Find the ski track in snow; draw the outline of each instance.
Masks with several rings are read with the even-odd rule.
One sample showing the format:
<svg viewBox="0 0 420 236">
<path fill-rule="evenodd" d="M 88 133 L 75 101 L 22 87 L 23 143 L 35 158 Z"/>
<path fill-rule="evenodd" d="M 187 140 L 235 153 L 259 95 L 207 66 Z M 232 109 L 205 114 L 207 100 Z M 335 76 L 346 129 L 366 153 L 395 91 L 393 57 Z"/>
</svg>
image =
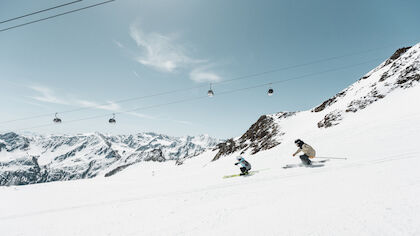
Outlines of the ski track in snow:
<svg viewBox="0 0 420 236">
<path fill-rule="evenodd" d="M 137 204 L 147 204 L 147 202 L 176 202 L 172 206 L 176 208 L 180 207 L 177 202 L 182 200 L 187 201 L 206 201 L 209 197 L 214 198 L 222 198 L 225 193 L 229 193 L 229 198 L 236 197 L 241 198 L 244 189 L 262 189 L 274 186 L 290 185 L 289 181 L 301 183 L 302 179 L 314 179 L 313 182 L 321 175 L 329 175 L 329 173 L 344 174 L 350 174 L 355 169 L 362 172 L 371 170 L 372 166 L 383 165 L 399 161 L 405 163 L 404 160 L 416 160 L 420 165 L 420 152 L 409 152 L 400 154 L 388 156 L 367 161 L 359 161 L 349 164 L 340 163 L 339 165 L 315 170 L 306 168 L 291 174 L 286 171 L 282 171 L 278 168 L 268 170 L 278 176 L 264 176 L 264 172 L 259 173 L 260 178 L 243 178 L 236 181 L 226 181 L 220 185 L 211 185 L 204 187 L 187 191 L 176 191 L 147 195 L 139 197 L 124 198 L 107 201 L 101 201 L 96 203 L 75 205 L 73 206 L 46 210 L 21 214 L 0 216 L 0 226 L 5 222 L 15 220 L 22 220 L 22 218 L 28 218 L 32 221 L 34 217 L 54 219 L 56 216 L 64 214 L 71 215 L 78 215 L 80 211 L 85 212 L 95 211 L 104 208 L 109 209 L 116 209 L 123 208 L 127 209 L 136 208 Z M 262 201 L 258 201 L 258 195 L 249 191 L 244 192 L 252 198 L 247 200 L 247 204 L 234 207 L 224 210 L 219 209 L 212 211 L 213 216 L 209 216 L 209 220 L 214 222 L 215 226 L 220 226 L 223 221 L 221 219 L 231 214 L 250 210 L 251 209 L 262 208 L 267 209 L 267 205 Z M 173 228 L 160 227 L 155 231 L 148 231 L 146 235 L 160 235 L 171 234 Z M 192 235 L 199 232 L 201 227 L 197 227 L 184 231 L 180 231 L 179 235 Z M 130 230 L 123 233 L 126 235 L 136 235 L 144 233 L 143 231 Z M 169 213 L 173 215 L 177 212 L 172 209 Z M 294 235 L 297 232 L 289 231 L 290 235 Z M 254 198 L 255 202 L 249 203 Z M 80 232 L 79 233 L 84 234 L 87 232 Z M 65 184 L 71 184 L 71 181 Z M 392 235 L 386 233 L 384 235 Z M 332 181 L 327 179 L 326 181 Z"/>
<path fill-rule="evenodd" d="M 327 168 L 327 167 L 317 170 L 312 170 L 305 173 L 274 177 L 274 178 L 256 180 L 248 182 L 242 183 L 238 183 L 220 186 L 213 186 L 205 188 L 192 191 L 182 192 L 181 193 L 177 192 L 169 193 L 165 196 L 159 195 L 154 195 L 138 198 L 133 198 L 117 200 L 113 201 L 90 204 L 79 205 L 65 208 L 53 209 L 43 211 L 20 215 L 12 215 L 8 216 L 0 217 L 0 220 L 5 220 L 25 217 L 30 216 L 34 216 L 51 213 L 67 211 L 77 209 L 107 205 L 137 201 L 145 200 L 150 199 L 157 197 L 168 197 L 176 195 L 182 195 L 202 192 L 205 191 L 220 189 L 235 187 L 241 185 L 258 184 L 262 182 L 272 181 L 276 181 L 280 179 L 290 178 L 309 175 L 331 171 L 335 171 L 343 169 L 356 168 L 366 166 L 374 165 L 382 163 L 416 158 L 420 159 L 420 152 L 413 152 L 405 154 L 388 156 L 390 157 L 401 156 L 398 158 L 384 158 L 373 160 L 367 162 L 363 162 L 353 163 L 349 165 L 345 165 L 333 168 Z M 276 170 L 281 171 L 278 167 Z M 414 156 L 406 156 L 410 154 Z"/>
</svg>

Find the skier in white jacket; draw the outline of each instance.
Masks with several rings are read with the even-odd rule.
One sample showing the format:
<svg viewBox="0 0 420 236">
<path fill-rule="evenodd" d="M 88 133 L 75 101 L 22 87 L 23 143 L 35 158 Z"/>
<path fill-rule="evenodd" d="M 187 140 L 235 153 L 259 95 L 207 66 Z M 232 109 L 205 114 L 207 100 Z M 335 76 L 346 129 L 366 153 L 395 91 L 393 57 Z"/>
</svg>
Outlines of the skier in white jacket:
<svg viewBox="0 0 420 236">
<path fill-rule="evenodd" d="M 310 158 L 314 158 L 316 154 L 316 151 L 309 145 L 303 142 L 302 140 L 298 139 L 294 141 L 297 147 L 298 145 L 299 149 L 292 155 L 295 156 L 300 152 L 302 152 L 305 154 L 299 156 L 303 164 L 306 165 L 311 165 L 311 161 Z"/>
</svg>

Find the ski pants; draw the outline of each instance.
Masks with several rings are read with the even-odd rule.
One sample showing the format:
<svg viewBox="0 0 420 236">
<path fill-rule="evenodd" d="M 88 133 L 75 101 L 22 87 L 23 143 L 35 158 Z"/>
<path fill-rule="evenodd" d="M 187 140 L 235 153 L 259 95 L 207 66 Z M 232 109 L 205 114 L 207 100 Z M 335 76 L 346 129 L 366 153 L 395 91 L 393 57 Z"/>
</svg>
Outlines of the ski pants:
<svg viewBox="0 0 420 236">
<path fill-rule="evenodd" d="M 245 167 L 241 167 L 240 169 L 242 173 L 247 173 L 250 169 Z"/>
<path fill-rule="evenodd" d="M 311 164 L 311 160 L 310 160 L 308 155 L 304 154 L 305 155 L 300 155 L 300 158 L 303 164 L 305 165 L 309 165 Z"/>
</svg>

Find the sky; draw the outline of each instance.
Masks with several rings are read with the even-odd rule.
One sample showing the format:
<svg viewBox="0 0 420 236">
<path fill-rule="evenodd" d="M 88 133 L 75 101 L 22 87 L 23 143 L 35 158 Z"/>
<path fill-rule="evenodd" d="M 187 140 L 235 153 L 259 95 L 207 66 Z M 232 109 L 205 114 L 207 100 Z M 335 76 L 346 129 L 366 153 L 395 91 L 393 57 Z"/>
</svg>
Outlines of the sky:
<svg viewBox="0 0 420 236">
<path fill-rule="evenodd" d="M 117 0 L 110 3 L 48 20 L 0 32 L 0 133 L 11 131 L 50 134 L 73 134 L 91 132 L 101 132 L 113 134 L 132 134 L 140 132 L 153 132 L 176 136 L 205 134 L 222 139 L 241 135 L 262 115 L 285 111 L 297 111 L 310 109 L 347 87 L 390 56 L 397 48 L 413 45 L 420 41 L 420 2 L 412 0 L 402 1 L 370 0 L 341 1 L 329 0 L 312 1 L 272 0 L 257 1 L 233 0 L 156 0 L 152 1 L 132 0 Z M 70 2 L 63 0 L 1 0 L 0 5 L 0 21 Z M 0 24 L 1 29 L 97 3 L 102 0 L 84 0 L 72 5 L 13 21 Z M 55 112 L 64 122 L 56 126 L 52 121 Z M 215 97 L 206 97 L 211 82 Z M 113 112 L 117 121 L 115 125 L 107 123 Z M 274 96 L 267 96 L 269 82 L 274 90 Z M 33 118 L 12 122 L 8 121 L 29 117 Z"/>
</svg>

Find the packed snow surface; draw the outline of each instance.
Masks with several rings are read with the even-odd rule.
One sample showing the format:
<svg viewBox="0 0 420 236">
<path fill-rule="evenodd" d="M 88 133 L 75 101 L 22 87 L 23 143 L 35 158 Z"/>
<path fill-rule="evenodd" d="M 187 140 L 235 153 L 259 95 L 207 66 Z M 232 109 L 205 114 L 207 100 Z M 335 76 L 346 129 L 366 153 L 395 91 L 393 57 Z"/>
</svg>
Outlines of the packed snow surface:
<svg viewBox="0 0 420 236">
<path fill-rule="evenodd" d="M 214 235 L 420 235 L 420 152 L 418 143 L 420 130 L 420 85 L 407 89 L 398 90 L 360 111 L 351 119 L 346 119 L 332 129 L 311 128 L 319 117 L 311 116 L 309 111 L 299 113 L 286 124 L 288 132 L 283 138 L 283 143 L 275 148 L 245 157 L 258 172 L 253 176 L 222 179 L 223 175 L 239 173 L 238 167 L 234 165 L 236 155 L 226 156 L 214 162 L 209 162 L 217 152 L 208 151 L 195 158 L 188 160 L 182 166 L 175 166 L 174 161 L 160 163 L 152 162 L 141 162 L 112 177 L 20 186 L 0 187 L 0 235 Z M 301 138 L 315 148 L 319 157 L 344 157 L 348 160 L 329 160 L 323 167 L 282 169 L 282 165 L 299 163 L 298 159 L 291 156 L 296 148 L 293 143 L 294 138 Z"/>
</svg>

